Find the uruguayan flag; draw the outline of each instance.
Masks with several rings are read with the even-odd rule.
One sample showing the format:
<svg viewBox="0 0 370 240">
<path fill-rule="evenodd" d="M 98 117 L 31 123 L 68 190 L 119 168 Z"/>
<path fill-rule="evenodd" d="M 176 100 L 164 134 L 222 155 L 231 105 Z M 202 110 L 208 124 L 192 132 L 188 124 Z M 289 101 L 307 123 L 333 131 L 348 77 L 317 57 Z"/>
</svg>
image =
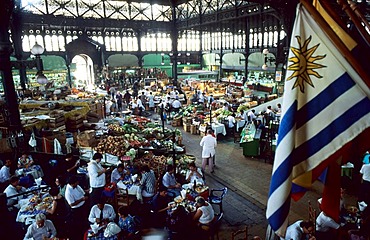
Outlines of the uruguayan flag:
<svg viewBox="0 0 370 240">
<path fill-rule="evenodd" d="M 370 92 L 368 87 L 336 48 L 302 5 L 298 5 L 296 18 L 292 35 L 288 61 L 282 110 L 282 114 L 278 137 L 278 142 L 273 169 L 266 215 L 269 223 L 278 235 L 284 236 L 288 221 L 292 180 L 305 173 L 312 170 L 342 148 L 345 144 L 349 142 L 370 126 Z"/>
</svg>

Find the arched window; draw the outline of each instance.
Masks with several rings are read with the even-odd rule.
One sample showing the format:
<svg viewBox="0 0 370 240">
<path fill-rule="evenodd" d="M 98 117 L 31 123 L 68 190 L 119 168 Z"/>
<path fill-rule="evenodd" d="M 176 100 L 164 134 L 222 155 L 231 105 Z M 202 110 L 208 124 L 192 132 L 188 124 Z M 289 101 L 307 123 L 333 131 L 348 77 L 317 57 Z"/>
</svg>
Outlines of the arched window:
<svg viewBox="0 0 370 240">
<path fill-rule="evenodd" d="M 123 51 L 127 51 L 128 47 L 127 48 L 128 44 L 128 40 L 127 37 L 123 36 L 122 39 L 122 49 Z"/>
<path fill-rule="evenodd" d="M 64 36 L 60 35 L 58 37 L 59 47 L 60 51 L 65 51 L 65 41 Z"/>
<path fill-rule="evenodd" d="M 133 51 L 138 51 L 138 44 L 137 37 L 133 36 L 131 42 L 131 47 Z"/>
<path fill-rule="evenodd" d="M 56 35 L 52 35 L 51 40 L 52 38 L 52 45 L 53 51 L 59 51 L 58 37 Z"/>
<path fill-rule="evenodd" d="M 121 41 L 121 37 L 117 36 L 115 37 L 116 47 L 116 51 L 122 51 Z"/>
<path fill-rule="evenodd" d="M 256 46 L 261 47 L 262 45 L 262 33 L 258 33 L 258 45 Z"/>
<path fill-rule="evenodd" d="M 106 48 L 107 51 L 111 51 L 110 37 L 108 36 L 107 35 L 104 39 L 104 41 Z"/>
<path fill-rule="evenodd" d="M 274 43 L 274 39 L 273 32 L 269 32 L 269 42 L 268 40 L 269 46 L 271 46 L 276 45 Z"/>
<path fill-rule="evenodd" d="M 268 46 L 269 45 L 268 42 L 269 38 L 268 37 L 268 32 L 264 32 L 263 35 L 263 46 Z"/>
<path fill-rule="evenodd" d="M 43 38 L 41 35 L 36 35 L 36 42 L 40 45 L 45 48 Z"/>
<path fill-rule="evenodd" d="M 45 50 L 48 51 L 53 51 L 52 43 L 52 39 L 50 35 L 46 35 L 45 38 Z"/>
<path fill-rule="evenodd" d="M 138 49 L 135 49 L 135 46 L 137 46 L 137 43 L 136 38 L 134 38 L 129 35 L 127 38 L 127 47 L 129 51 L 129 49 L 136 50 Z"/>
<path fill-rule="evenodd" d="M 30 44 L 28 35 L 24 35 L 22 39 L 22 48 L 24 52 L 29 52 L 31 48 L 30 49 Z"/>
<path fill-rule="evenodd" d="M 36 37 L 33 35 L 29 35 L 29 43 L 30 49 L 35 45 L 36 41 Z"/>
<path fill-rule="evenodd" d="M 116 43 L 115 38 L 116 37 L 112 36 L 110 38 L 111 47 L 111 51 L 116 51 Z"/>
<path fill-rule="evenodd" d="M 258 45 L 258 35 L 259 34 L 255 33 L 253 35 L 253 46 L 251 47 L 257 47 Z"/>
</svg>

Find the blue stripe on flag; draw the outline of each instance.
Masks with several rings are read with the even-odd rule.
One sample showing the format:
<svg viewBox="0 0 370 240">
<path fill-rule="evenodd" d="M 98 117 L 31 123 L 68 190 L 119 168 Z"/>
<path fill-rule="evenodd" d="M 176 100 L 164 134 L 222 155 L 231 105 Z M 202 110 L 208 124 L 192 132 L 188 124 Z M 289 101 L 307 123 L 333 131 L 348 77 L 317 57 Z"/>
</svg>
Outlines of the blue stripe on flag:
<svg viewBox="0 0 370 240">
<path fill-rule="evenodd" d="M 291 152 L 288 157 L 283 161 L 273 173 L 272 177 L 271 178 L 270 187 L 269 198 L 273 192 L 279 187 L 283 184 L 283 183 L 290 175 L 292 171 L 293 166 L 293 155 Z"/>
<path fill-rule="evenodd" d="M 302 107 L 297 113 L 297 121 L 296 128 L 298 129 L 324 109 L 342 94 L 349 90 L 349 89 L 355 85 L 355 83 L 346 71 L 345 73 L 327 87 L 322 91 L 313 99 Z"/>
<path fill-rule="evenodd" d="M 297 115 L 296 113 L 297 105 L 297 101 L 294 101 L 292 105 L 288 108 L 286 112 L 283 116 L 279 127 L 278 134 L 277 146 L 278 146 L 280 142 L 293 128 L 295 124 L 295 119 Z"/>
<path fill-rule="evenodd" d="M 354 124 L 361 118 L 370 112 L 370 100 L 366 97 L 365 97 L 351 108 L 344 113 L 321 131 L 316 135 L 309 140 L 304 143 L 294 150 L 293 165 L 294 166 L 305 160 L 315 154 L 320 150 L 331 142 L 335 138 L 342 133 L 347 129 Z"/>
<path fill-rule="evenodd" d="M 283 205 L 278 209 L 268 218 L 269 222 L 270 226 L 271 224 L 272 229 L 276 230 L 280 228 L 282 223 L 281 224 L 281 219 L 286 219 L 288 215 L 290 207 L 290 203 L 291 201 L 290 196 L 288 196 Z"/>
</svg>

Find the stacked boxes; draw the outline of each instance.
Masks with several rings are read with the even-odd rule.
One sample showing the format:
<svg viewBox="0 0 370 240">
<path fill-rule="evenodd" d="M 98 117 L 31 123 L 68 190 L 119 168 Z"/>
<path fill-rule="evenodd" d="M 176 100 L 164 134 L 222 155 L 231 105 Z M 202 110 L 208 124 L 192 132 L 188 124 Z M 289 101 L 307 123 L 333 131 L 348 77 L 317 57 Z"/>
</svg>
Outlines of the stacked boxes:
<svg viewBox="0 0 370 240">
<path fill-rule="evenodd" d="M 81 127 L 82 129 L 83 125 L 84 116 L 80 114 L 75 114 L 67 119 L 66 124 L 67 131 L 72 132 L 77 132 Z"/>
<path fill-rule="evenodd" d="M 56 129 L 61 127 L 65 125 L 65 119 L 63 111 L 59 111 L 55 110 L 49 113 L 50 119 L 48 119 L 48 125 L 49 129 Z"/>
</svg>

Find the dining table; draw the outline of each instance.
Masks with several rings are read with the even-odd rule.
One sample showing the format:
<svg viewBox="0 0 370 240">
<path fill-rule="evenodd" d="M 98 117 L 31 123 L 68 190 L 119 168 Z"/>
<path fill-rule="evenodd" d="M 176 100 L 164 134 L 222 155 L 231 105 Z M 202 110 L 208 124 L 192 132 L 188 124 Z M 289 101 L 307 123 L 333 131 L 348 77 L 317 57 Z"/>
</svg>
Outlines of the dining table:
<svg viewBox="0 0 370 240">
<path fill-rule="evenodd" d="M 19 210 L 17 214 L 16 221 L 19 222 L 26 224 L 24 225 L 29 225 L 35 221 L 35 216 L 40 213 L 46 213 L 46 209 L 51 208 L 53 199 L 47 191 L 47 186 L 41 185 L 40 187 L 36 186 L 27 189 L 27 193 L 33 191 L 33 194 L 29 195 L 22 199 L 18 201 Z M 41 186 L 42 190 L 39 190 Z"/>
<path fill-rule="evenodd" d="M 129 175 L 125 175 L 123 179 L 117 182 L 117 187 L 119 192 L 120 189 L 124 190 L 128 189 L 128 194 L 131 195 L 136 196 L 137 199 L 140 200 L 142 199 L 142 196 L 140 182 L 138 178 L 137 179 L 137 174 L 131 175 L 130 173 Z"/>
</svg>

